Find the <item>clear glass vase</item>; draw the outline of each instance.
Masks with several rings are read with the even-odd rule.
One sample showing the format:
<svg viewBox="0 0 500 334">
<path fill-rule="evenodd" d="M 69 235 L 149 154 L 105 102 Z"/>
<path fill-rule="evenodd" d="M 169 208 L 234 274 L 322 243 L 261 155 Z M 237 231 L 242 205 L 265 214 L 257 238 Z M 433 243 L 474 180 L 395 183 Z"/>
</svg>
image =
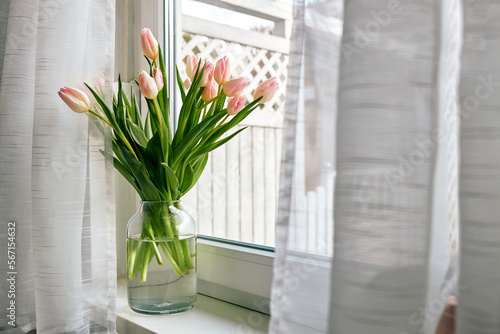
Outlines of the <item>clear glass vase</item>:
<svg viewBox="0 0 500 334">
<path fill-rule="evenodd" d="M 197 235 L 196 224 L 192 217 L 183 210 L 180 201 L 143 201 L 138 212 L 128 221 L 127 232 L 127 267 L 128 299 L 130 308 L 136 312 L 146 314 L 169 314 L 183 312 L 191 309 L 196 301 L 197 291 L 197 262 L 196 247 Z"/>
</svg>

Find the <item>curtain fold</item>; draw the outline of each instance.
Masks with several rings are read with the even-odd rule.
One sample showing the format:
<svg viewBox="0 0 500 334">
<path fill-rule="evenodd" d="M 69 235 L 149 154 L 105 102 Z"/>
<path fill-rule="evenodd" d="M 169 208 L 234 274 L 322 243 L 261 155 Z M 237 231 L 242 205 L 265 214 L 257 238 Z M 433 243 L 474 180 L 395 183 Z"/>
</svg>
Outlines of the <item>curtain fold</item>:
<svg viewBox="0 0 500 334">
<path fill-rule="evenodd" d="M 408 321 L 413 312 L 425 306 L 428 283 L 434 171 L 436 151 L 423 152 L 418 146 L 431 142 L 432 130 L 438 126 L 434 92 L 437 88 L 436 62 L 439 57 L 439 7 L 436 1 L 403 2 L 388 10 L 386 0 L 374 1 L 345 1 L 343 45 L 354 45 L 361 36 L 350 32 L 363 27 L 369 40 L 362 50 L 341 59 L 338 102 L 339 106 L 337 132 L 337 180 L 335 192 L 335 250 L 332 267 L 330 307 L 330 333 L 366 333 L 381 334 L 418 333 L 418 326 Z M 372 193 L 369 201 L 364 200 L 365 210 L 360 210 L 354 205 L 363 190 Z M 387 27 L 374 20 L 373 14 L 382 12 L 387 16 Z"/>
<path fill-rule="evenodd" d="M 472 333 L 485 334 L 500 332 L 500 61 L 500 3 L 493 1 L 474 1 L 464 0 L 464 35 L 460 89 L 460 117 L 461 121 L 460 136 L 461 155 L 460 166 L 461 262 L 460 284 L 461 290 L 457 311 L 457 334 Z"/>
<path fill-rule="evenodd" d="M 271 315 L 270 333 L 306 333 L 435 334 L 442 317 L 453 317 L 454 333 L 500 333 L 500 237 L 499 233 L 500 163 L 500 61 L 500 5 L 495 1 L 445 0 L 441 1 L 325 0 L 294 2 L 295 17 L 290 68 L 301 75 L 290 77 L 286 105 L 282 170 Z M 453 296 L 458 298 L 456 314 L 450 313 Z M 326 202 L 326 213 L 316 203 Z M 335 186 L 325 180 L 334 178 Z M 326 218 L 333 213 L 334 221 Z"/>
<path fill-rule="evenodd" d="M 78 87 L 84 81 L 92 83 L 93 78 L 102 77 L 106 83 L 106 94 L 110 97 L 113 77 L 114 41 L 114 0 L 97 0 L 80 2 L 56 1 L 30 1 L 10 0 L 8 11 L 2 13 L 0 26 L 6 26 L 4 50 L 0 55 L 2 66 L 0 93 L 0 213 L 3 228 L 1 232 L 1 258 L 7 258 L 7 225 L 9 221 L 15 222 L 15 269 L 9 271 L 3 260 L 0 266 L 0 286 L 2 314 L 8 315 L 7 307 L 15 300 L 15 328 L 9 323 L 12 319 L 2 316 L 0 327 L 9 332 L 24 333 L 34 329 L 39 333 L 115 333 L 116 280 L 113 181 L 112 162 L 105 160 L 99 149 L 112 152 L 108 143 L 86 116 L 73 113 L 58 97 L 57 92 L 64 85 Z M 5 275 L 13 276 L 16 284 L 15 296 L 6 298 L 10 286 Z"/>
</svg>

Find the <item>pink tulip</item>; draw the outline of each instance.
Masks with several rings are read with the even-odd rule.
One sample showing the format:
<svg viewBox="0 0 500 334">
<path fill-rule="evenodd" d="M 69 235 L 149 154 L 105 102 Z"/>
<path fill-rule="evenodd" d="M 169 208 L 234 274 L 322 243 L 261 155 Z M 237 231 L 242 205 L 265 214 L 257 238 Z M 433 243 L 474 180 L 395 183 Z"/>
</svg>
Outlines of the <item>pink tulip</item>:
<svg viewBox="0 0 500 334">
<path fill-rule="evenodd" d="M 189 90 L 191 86 L 191 82 L 187 79 L 185 81 L 184 79 L 183 85 L 184 83 L 185 90 Z"/>
<path fill-rule="evenodd" d="M 233 97 L 240 95 L 244 89 L 249 83 L 248 79 L 244 77 L 238 76 L 239 77 L 235 77 L 230 80 L 224 85 L 223 90 L 226 96 Z"/>
<path fill-rule="evenodd" d="M 104 89 L 105 83 L 105 79 L 102 77 L 94 77 L 92 80 L 93 84 L 96 89 Z"/>
<path fill-rule="evenodd" d="M 229 100 L 227 107 L 227 111 L 228 115 L 235 115 L 241 111 L 244 107 L 245 105 L 246 99 L 243 95 L 239 95 L 234 97 Z"/>
<path fill-rule="evenodd" d="M 215 67 L 214 77 L 216 82 L 220 85 L 225 85 L 223 84 L 227 83 L 230 77 L 230 65 L 229 60 L 226 55 L 224 57 L 218 60 Z"/>
<path fill-rule="evenodd" d="M 154 60 L 158 57 L 159 51 L 158 43 L 151 31 L 147 28 L 143 28 L 141 31 L 141 42 L 142 50 L 145 56 L 152 60 Z"/>
<path fill-rule="evenodd" d="M 89 100 L 89 105 L 92 106 L 96 106 L 99 104 L 90 90 L 86 85 L 82 83 L 82 84 L 78 86 L 79 89 L 86 94 Z M 97 91 L 95 92 L 99 94 L 99 91 Z"/>
<path fill-rule="evenodd" d="M 187 56 L 186 69 L 186 73 L 192 82 L 200 61 L 200 56 L 198 55 L 194 56 L 190 55 Z M 201 65 L 203 68 L 204 64 L 204 60 L 201 60 Z"/>
<path fill-rule="evenodd" d="M 218 90 L 218 86 L 216 82 L 212 79 L 210 83 L 206 86 L 202 94 L 202 98 L 204 102 L 207 102 L 211 100 L 217 96 Z"/>
<path fill-rule="evenodd" d="M 204 65 L 204 68 L 203 75 L 200 82 L 200 87 L 206 87 L 213 81 L 214 73 L 214 65 L 211 63 L 207 61 L 206 61 Z"/>
<path fill-rule="evenodd" d="M 164 85 L 163 76 L 161 70 L 158 68 L 156 68 L 153 73 L 155 82 L 158 89 L 158 91 L 161 91 L 163 89 Z"/>
<path fill-rule="evenodd" d="M 148 73 L 143 70 L 143 71 L 140 72 L 138 77 L 139 87 L 143 96 L 149 99 L 154 99 L 158 94 L 158 88 L 156 84 L 155 79 L 151 77 Z"/>
<path fill-rule="evenodd" d="M 105 79 L 101 77 L 95 77 L 92 80 L 94 92 L 95 91 L 104 101 L 105 97 L 104 98 L 105 91 Z M 91 108 L 92 107 L 100 105 L 99 104 L 90 90 L 83 82 L 78 88 L 79 89 L 84 92 L 88 96 L 90 103 Z"/>
<path fill-rule="evenodd" d="M 82 91 L 78 89 L 74 88 L 66 87 L 62 87 L 58 93 L 61 99 L 74 111 L 78 113 L 83 113 L 87 112 L 90 108 L 90 104 L 88 96 Z"/>
<path fill-rule="evenodd" d="M 274 95 L 279 85 L 278 81 L 276 77 L 273 77 L 269 79 L 260 84 L 255 90 L 253 94 L 254 101 L 255 100 L 261 97 L 263 98 L 258 102 L 261 104 L 265 103 L 271 99 Z"/>
</svg>

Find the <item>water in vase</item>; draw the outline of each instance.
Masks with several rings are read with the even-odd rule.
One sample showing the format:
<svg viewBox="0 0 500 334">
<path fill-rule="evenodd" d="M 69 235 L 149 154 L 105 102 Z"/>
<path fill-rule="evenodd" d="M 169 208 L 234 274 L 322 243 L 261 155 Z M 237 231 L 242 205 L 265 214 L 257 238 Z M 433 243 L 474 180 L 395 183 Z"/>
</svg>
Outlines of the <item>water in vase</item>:
<svg viewBox="0 0 500 334">
<path fill-rule="evenodd" d="M 142 268 L 136 269 L 136 272 L 131 271 L 130 260 L 128 264 L 128 298 L 129 306 L 136 312 L 147 314 L 167 314 L 183 312 L 192 308 L 196 300 L 197 290 L 196 259 L 196 236 L 183 236 L 180 241 L 164 240 L 156 240 L 157 249 L 162 258 L 163 264 L 159 265 L 157 259 L 152 253 L 148 256 L 145 251 L 138 251 L 136 257 L 136 261 L 144 260 L 146 257 L 150 258 L 149 264 L 147 268 L 147 276 L 143 277 Z M 164 252 L 171 250 L 170 254 L 174 253 L 180 247 L 189 247 L 189 251 L 191 258 L 188 262 L 192 263 L 193 269 L 186 269 L 184 274 L 180 275 L 175 271 Z M 127 247 L 130 259 L 130 255 L 131 250 L 141 250 L 141 243 L 147 243 L 151 246 L 152 240 L 141 240 L 140 236 L 133 236 L 127 240 Z M 152 247 L 144 247 L 144 249 L 152 248 Z"/>
</svg>

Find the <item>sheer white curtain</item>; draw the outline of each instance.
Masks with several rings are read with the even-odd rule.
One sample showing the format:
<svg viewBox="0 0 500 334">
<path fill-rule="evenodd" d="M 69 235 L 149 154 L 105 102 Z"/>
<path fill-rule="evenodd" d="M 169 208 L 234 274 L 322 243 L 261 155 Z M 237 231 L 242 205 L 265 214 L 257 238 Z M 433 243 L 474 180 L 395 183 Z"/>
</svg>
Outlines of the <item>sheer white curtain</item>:
<svg viewBox="0 0 500 334">
<path fill-rule="evenodd" d="M 455 333 L 500 333 L 500 90 L 500 2 L 484 0 L 413 1 L 409 0 L 296 0 L 289 83 L 287 97 L 275 267 L 271 312 L 271 333 L 400 334 L 434 333 L 449 297 L 458 297 L 458 305 L 455 314 Z M 328 176 L 336 175 L 334 191 L 328 181 Z M 324 172 L 331 165 L 334 171 Z"/>
<path fill-rule="evenodd" d="M 114 44 L 114 0 L 68 1 L 3 0 L 0 5 L 0 227 L 0 331 L 23 333 L 36 329 L 37 333 L 115 333 L 115 316 L 116 272 L 112 165 L 104 159 L 99 149 L 110 151 L 110 147 L 86 116 L 73 113 L 57 96 L 59 88 L 66 85 L 76 87 L 83 81 L 92 82 L 93 77 L 102 77 L 110 84 L 113 78 Z M 15 261 L 8 264 L 7 260 L 15 254 Z"/>
</svg>

